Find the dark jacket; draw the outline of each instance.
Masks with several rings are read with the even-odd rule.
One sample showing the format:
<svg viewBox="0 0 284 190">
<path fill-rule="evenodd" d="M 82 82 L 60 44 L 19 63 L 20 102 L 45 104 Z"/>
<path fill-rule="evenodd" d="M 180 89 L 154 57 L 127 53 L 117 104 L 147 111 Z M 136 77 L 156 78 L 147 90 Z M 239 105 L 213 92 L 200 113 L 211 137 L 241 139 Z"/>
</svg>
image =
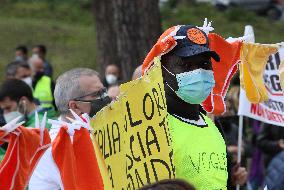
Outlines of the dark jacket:
<svg viewBox="0 0 284 190">
<path fill-rule="evenodd" d="M 284 188 L 284 151 L 282 151 L 282 152 L 275 156 L 271 161 L 268 167 L 267 171 L 267 175 L 265 178 L 264 186 L 265 185 L 270 190 L 283 190 Z"/>
<path fill-rule="evenodd" d="M 53 76 L 53 68 L 51 64 L 46 60 L 44 60 L 44 73 L 45 75 L 50 77 L 51 79 Z"/>
<path fill-rule="evenodd" d="M 269 163 L 272 158 L 280 152 L 282 151 L 282 150 L 279 145 L 279 141 L 280 139 L 284 139 L 284 128 L 282 127 L 276 126 L 271 124 L 267 124 L 263 123 L 261 127 L 261 130 L 258 137 L 257 138 L 257 144 L 258 146 L 265 155 L 264 156 L 264 160 L 265 166 L 268 166 Z"/>
<path fill-rule="evenodd" d="M 1 127 L 5 125 L 6 123 L 5 119 L 4 118 L 4 114 L 2 109 L 0 107 L 0 125 Z"/>
<path fill-rule="evenodd" d="M 227 187 L 228 190 L 231 189 L 233 189 L 232 181 L 232 177 L 231 179 L 233 165 L 232 161 L 232 157 L 228 152 L 226 149 L 227 156 L 226 154 L 227 160 L 227 170 L 228 174 Z M 215 122 L 215 124 L 222 136 L 227 146 L 227 142 L 228 142 L 224 132 L 224 129 L 220 121 L 217 119 Z"/>
</svg>

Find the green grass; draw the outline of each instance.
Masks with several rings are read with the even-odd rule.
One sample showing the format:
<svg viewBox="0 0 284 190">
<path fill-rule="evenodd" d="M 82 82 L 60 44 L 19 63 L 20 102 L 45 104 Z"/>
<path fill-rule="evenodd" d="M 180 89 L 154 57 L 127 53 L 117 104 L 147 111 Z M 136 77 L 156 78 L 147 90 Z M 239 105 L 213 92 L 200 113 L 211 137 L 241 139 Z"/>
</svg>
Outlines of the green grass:
<svg viewBox="0 0 284 190">
<path fill-rule="evenodd" d="M 96 68 L 95 32 L 93 15 L 88 7 L 89 0 L 63 0 L 59 1 L 51 0 L 0 0 L 0 75 L 1 80 L 3 77 L 3 69 L 14 57 L 14 48 L 20 44 L 25 44 L 30 48 L 36 44 L 45 44 L 48 49 L 48 58 L 53 65 L 56 77 L 61 73 L 73 67 L 85 67 Z M 252 24 L 255 28 L 256 38 L 256 42 L 269 43 L 284 41 L 284 22 L 277 22 L 273 23 L 262 17 L 256 16 L 254 13 L 240 9 L 234 9 L 224 12 L 218 12 L 208 4 L 192 5 L 182 4 L 173 11 L 166 6 L 161 9 L 163 24 L 164 28 L 178 24 L 192 24 L 201 26 L 205 17 L 213 21 L 213 26 L 215 27 L 215 31 L 225 37 L 233 36 L 242 36 L 245 24 Z M 56 7 L 50 2 L 56 2 Z"/>
<path fill-rule="evenodd" d="M 45 44 L 48 49 L 48 58 L 54 67 L 55 77 L 67 70 L 74 67 L 86 67 L 95 68 L 96 51 L 95 48 L 95 29 L 93 24 L 92 15 L 90 11 L 83 10 L 81 7 L 73 7 L 69 4 L 65 3 L 61 4 L 52 10 L 47 3 L 20 3 L 9 4 L 0 8 L 0 67 L 1 71 L 0 78 L 3 78 L 3 69 L 14 57 L 14 48 L 20 44 L 26 44 L 31 49 L 33 45 L 40 44 Z"/>
</svg>

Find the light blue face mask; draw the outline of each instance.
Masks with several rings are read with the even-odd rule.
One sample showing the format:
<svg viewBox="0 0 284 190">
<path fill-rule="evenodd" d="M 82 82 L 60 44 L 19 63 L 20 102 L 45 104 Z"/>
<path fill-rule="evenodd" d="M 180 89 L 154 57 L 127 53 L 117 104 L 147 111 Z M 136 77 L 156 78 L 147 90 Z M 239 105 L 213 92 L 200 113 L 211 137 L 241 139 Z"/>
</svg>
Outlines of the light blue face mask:
<svg viewBox="0 0 284 190">
<path fill-rule="evenodd" d="M 178 83 L 178 90 L 176 91 L 167 83 L 166 83 L 169 87 L 171 89 L 177 94 L 177 96 L 186 102 L 192 104 L 199 104 L 203 102 L 208 96 L 215 85 L 214 75 L 212 70 L 209 70 L 199 69 L 187 72 L 184 72 L 176 75 L 172 73 L 167 69 L 163 66 L 166 71 L 172 75 L 175 76 Z"/>
<path fill-rule="evenodd" d="M 20 122 L 21 121 L 25 120 L 24 119 L 24 115 L 17 111 L 12 111 L 14 112 L 10 112 L 3 115 L 6 122 L 7 123 L 20 116 L 21 116 Z"/>
<path fill-rule="evenodd" d="M 16 56 L 15 59 L 15 61 L 24 61 L 24 58 L 21 56 Z"/>
</svg>

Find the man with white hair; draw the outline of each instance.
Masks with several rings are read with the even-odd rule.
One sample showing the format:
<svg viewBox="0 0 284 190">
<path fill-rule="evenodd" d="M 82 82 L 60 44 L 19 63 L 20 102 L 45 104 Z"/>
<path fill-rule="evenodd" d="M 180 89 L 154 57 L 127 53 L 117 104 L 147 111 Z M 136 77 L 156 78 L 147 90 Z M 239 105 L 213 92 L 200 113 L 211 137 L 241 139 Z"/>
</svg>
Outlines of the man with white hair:
<svg viewBox="0 0 284 190">
<path fill-rule="evenodd" d="M 38 55 L 34 55 L 29 59 L 29 63 L 32 70 L 32 75 L 33 79 L 32 80 L 32 86 L 34 90 L 33 92 L 33 96 L 37 99 L 38 99 L 42 107 L 47 109 L 54 108 L 54 97 L 53 99 L 54 84 L 51 78 L 50 77 L 45 75 L 44 72 L 44 62 Z"/>
<path fill-rule="evenodd" d="M 54 93 L 55 101 L 57 107 L 60 114 L 59 120 L 68 122 L 68 118 L 74 118 L 70 110 L 71 108 L 76 114 L 80 115 L 83 113 L 88 113 L 92 117 L 105 106 L 111 101 L 107 94 L 105 89 L 101 81 L 97 72 L 91 69 L 83 68 L 76 68 L 62 74 L 57 80 Z M 52 144 L 52 147 L 47 150 L 39 162 L 31 178 L 29 186 L 29 190 L 51 190 L 64 189 L 64 186 L 62 177 L 63 175 L 55 161 L 52 148 L 54 144 Z M 53 125 L 50 131 L 50 136 L 52 141 L 57 137 L 60 126 Z"/>
<path fill-rule="evenodd" d="M 59 77 L 56 84 L 54 94 L 55 98 L 55 102 L 62 117 L 66 117 L 67 116 L 72 117 L 71 112 L 70 114 L 69 109 L 73 110 L 79 115 L 83 113 L 88 113 L 90 117 L 93 117 L 100 109 L 106 105 L 105 101 L 107 98 L 107 103 L 109 103 L 109 99 L 107 96 L 106 90 L 103 85 L 101 81 L 97 72 L 91 69 L 83 68 L 77 68 L 66 72 Z"/>
</svg>

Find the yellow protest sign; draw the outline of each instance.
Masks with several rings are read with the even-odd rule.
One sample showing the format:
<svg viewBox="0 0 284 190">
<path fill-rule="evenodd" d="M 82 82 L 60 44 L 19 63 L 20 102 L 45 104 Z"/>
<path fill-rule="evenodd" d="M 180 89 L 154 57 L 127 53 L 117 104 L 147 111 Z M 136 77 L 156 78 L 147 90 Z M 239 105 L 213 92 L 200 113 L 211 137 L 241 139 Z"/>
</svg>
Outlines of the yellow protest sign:
<svg viewBox="0 0 284 190">
<path fill-rule="evenodd" d="M 171 148 L 171 141 L 167 125 L 167 112 L 165 96 L 161 70 L 160 60 L 156 59 L 153 67 L 141 78 L 122 85 L 121 88 L 121 94 L 117 101 L 106 107 L 96 115 L 93 126 L 93 136 L 101 152 L 102 157 L 105 163 L 105 167 L 108 174 L 109 180 L 104 178 L 104 181 L 108 180 L 114 190 L 137 189 L 147 184 L 163 179 L 174 178 L 174 168 L 172 160 L 173 152 Z"/>
<path fill-rule="evenodd" d="M 110 182 L 113 189 L 116 189 L 116 187 L 124 187 L 125 179 L 121 180 L 122 173 L 124 173 L 126 168 L 125 153 L 124 149 L 123 149 L 125 138 L 124 126 L 125 122 L 123 117 L 122 117 L 120 108 L 123 106 L 122 101 L 117 101 L 111 106 L 107 107 L 96 115 L 96 119 L 93 122 L 93 127 L 94 131 L 92 132 L 93 138 L 96 142 L 95 143 L 95 148 L 97 144 L 100 151 L 104 163 L 99 163 L 100 168 L 102 175 L 104 179 L 103 180 L 105 184 Z M 109 180 L 105 178 L 105 170 L 108 172 L 107 176 Z M 97 160 L 101 160 L 100 158 Z"/>
</svg>

